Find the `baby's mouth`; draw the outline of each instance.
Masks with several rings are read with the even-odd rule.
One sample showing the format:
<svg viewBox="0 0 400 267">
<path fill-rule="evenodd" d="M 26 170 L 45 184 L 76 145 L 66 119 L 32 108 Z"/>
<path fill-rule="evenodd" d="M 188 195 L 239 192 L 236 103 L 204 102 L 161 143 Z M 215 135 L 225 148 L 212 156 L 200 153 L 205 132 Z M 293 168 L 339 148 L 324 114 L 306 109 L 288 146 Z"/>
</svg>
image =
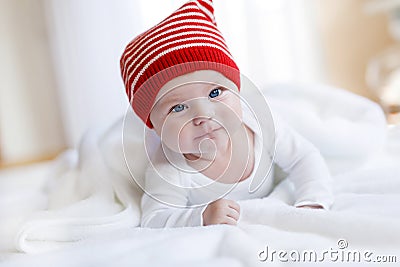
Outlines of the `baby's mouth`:
<svg viewBox="0 0 400 267">
<path fill-rule="evenodd" d="M 215 138 L 215 134 L 214 133 L 219 130 L 223 128 L 222 127 L 218 127 L 220 128 L 217 128 L 208 132 L 197 137 L 195 137 L 195 141 L 197 139 L 209 138 L 211 139 Z"/>
</svg>

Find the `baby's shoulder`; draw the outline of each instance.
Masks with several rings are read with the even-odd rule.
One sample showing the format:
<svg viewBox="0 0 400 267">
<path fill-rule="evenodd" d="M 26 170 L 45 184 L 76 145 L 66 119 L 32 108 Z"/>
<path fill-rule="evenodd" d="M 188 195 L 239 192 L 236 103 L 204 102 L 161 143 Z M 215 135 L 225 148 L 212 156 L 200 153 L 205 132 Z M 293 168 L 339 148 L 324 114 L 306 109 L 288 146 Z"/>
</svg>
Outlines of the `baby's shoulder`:
<svg viewBox="0 0 400 267">
<path fill-rule="evenodd" d="M 179 178 L 180 178 L 181 174 L 180 169 L 175 166 L 172 164 L 170 159 L 168 159 L 164 152 L 164 151 L 161 146 L 155 152 L 152 156 L 146 171 L 146 180 L 148 176 L 149 177 L 160 177 L 165 180 L 175 180 Z"/>
<path fill-rule="evenodd" d="M 170 162 L 167 158 L 164 152 L 162 147 L 161 146 L 151 155 L 153 156 L 149 157 L 149 163 L 148 169 L 156 168 L 159 169 L 167 170 L 171 168 L 172 168 L 172 166 Z"/>
</svg>

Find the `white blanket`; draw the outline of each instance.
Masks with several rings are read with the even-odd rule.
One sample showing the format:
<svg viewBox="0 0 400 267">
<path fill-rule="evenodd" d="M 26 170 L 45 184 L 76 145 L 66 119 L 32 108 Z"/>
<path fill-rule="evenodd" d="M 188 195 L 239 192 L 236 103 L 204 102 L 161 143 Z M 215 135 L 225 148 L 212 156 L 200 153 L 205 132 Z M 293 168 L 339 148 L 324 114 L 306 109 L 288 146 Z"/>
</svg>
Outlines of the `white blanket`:
<svg viewBox="0 0 400 267">
<path fill-rule="evenodd" d="M 18 200 L 18 207 L 11 207 L 1 200 L 0 210 L 2 218 L 0 228 L 5 235 L 0 243 L 4 266 L 220 266 L 248 266 L 289 264 L 294 260 L 289 258 L 289 252 L 295 258 L 295 251 L 314 250 L 319 260 L 324 255 L 324 266 L 340 262 L 354 266 L 353 262 L 333 260 L 344 252 L 358 250 L 361 256 L 360 261 L 375 260 L 377 255 L 396 256 L 400 262 L 400 166 L 400 129 L 393 128 L 387 133 L 383 114 L 377 105 L 363 98 L 341 90 L 325 86 L 276 85 L 267 87 L 263 91 L 273 111 L 283 117 L 297 130 L 317 146 L 326 158 L 334 176 L 335 203 L 330 211 L 292 208 L 291 189 L 290 184 L 283 180 L 267 198 L 239 202 L 242 212 L 238 227 L 220 225 L 207 227 L 171 229 L 144 229 L 138 227 L 140 215 L 139 203 L 141 191 L 132 181 L 131 177 L 140 178 L 147 163 L 144 149 L 142 128 L 138 121 L 130 121 L 126 127 L 133 127 L 122 137 L 123 120 L 118 121 L 110 128 L 92 130 L 83 139 L 79 151 L 68 151 L 53 162 L 43 191 L 37 189 L 27 204 Z M 280 250 L 287 252 L 285 256 L 277 257 Z M 125 159 L 135 168 L 127 169 Z M 13 254 L 14 249 L 28 254 Z M 4 183 L 0 186 L 6 190 L 8 184 Z M 328 253 L 334 253 L 333 259 L 328 257 Z M 123 148 L 128 155 L 124 159 Z M 16 191 L 15 197 L 23 196 Z M 271 256 L 273 250 L 278 251 Z"/>
</svg>

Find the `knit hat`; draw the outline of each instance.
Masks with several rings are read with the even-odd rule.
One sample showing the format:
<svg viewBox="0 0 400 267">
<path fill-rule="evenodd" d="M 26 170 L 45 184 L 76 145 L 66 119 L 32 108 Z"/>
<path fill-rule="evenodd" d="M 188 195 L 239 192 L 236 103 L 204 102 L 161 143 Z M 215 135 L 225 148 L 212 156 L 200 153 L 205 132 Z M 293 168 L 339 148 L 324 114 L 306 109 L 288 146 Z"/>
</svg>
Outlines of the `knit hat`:
<svg viewBox="0 0 400 267">
<path fill-rule="evenodd" d="M 128 44 L 120 59 L 121 72 L 127 94 L 133 109 L 149 128 L 153 128 L 149 116 L 157 94 L 163 85 L 174 78 L 198 70 L 214 70 L 219 72 L 236 84 L 240 90 L 240 75 L 239 70 L 230 53 L 223 37 L 216 25 L 212 0 L 192 0 L 185 4 L 160 23 L 136 37 Z"/>
</svg>

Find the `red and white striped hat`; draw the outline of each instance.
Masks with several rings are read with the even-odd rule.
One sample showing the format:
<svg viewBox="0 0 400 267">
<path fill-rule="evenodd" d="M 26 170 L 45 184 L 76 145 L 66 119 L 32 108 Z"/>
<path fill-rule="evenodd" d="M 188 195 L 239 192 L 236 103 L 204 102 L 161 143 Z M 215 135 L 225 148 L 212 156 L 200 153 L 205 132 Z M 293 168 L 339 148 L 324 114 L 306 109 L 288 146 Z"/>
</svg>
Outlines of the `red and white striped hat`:
<svg viewBox="0 0 400 267">
<path fill-rule="evenodd" d="M 127 94 L 133 109 L 140 118 L 145 122 L 148 127 L 152 128 L 149 116 L 157 94 L 163 85 L 174 78 L 198 70 L 214 70 L 219 72 L 236 84 L 240 90 L 240 75 L 239 70 L 230 53 L 223 37 L 216 25 L 212 0 L 192 0 L 185 4 L 160 23 L 133 39 L 127 46 L 120 59 L 121 72 Z"/>
</svg>

